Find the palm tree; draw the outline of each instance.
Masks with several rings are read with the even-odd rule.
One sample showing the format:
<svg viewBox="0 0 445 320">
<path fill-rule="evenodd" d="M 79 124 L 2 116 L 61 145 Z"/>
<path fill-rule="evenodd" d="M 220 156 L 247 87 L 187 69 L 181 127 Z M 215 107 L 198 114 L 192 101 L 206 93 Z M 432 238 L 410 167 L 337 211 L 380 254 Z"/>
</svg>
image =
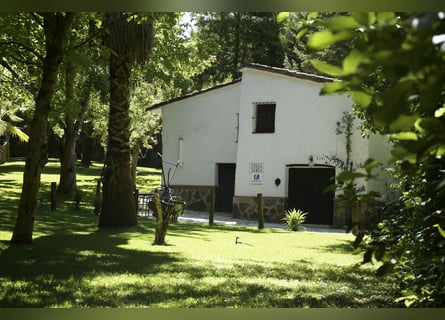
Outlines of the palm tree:
<svg viewBox="0 0 445 320">
<path fill-rule="evenodd" d="M 110 75 L 110 101 L 107 152 L 103 175 L 103 194 L 102 209 L 99 221 L 99 227 L 124 227 L 137 224 L 137 220 L 134 196 L 135 184 L 131 176 L 130 137 L 130 120 L 129 113 L 130 101 L 129 82 L 132 63 L 144 63 L 147 59 L 153 43 L 153 28 L 151 23 L 138 23 L 135 17 L 129 17 L 125 13 L 107 13 L 105 19 L 108 31 L 103 43 L 110 49 L 109 71 Z"/>
<path fill-rule="evenodd" d="M 24 120 L 22 119 L 9 110 L 6 110 L 0 109 L 0 136 L 8 136 L 10 135 L 17 136 L 21 142 L 27 142 L 29 138 L 27 134 L 23 132 L 20 128 L 14 125 L 13 122 L 20 122 Z"/>
<path fill-rule="evenodd" d="M 9 141 L 10 135 L 17 136 L 21 142 L 27 142 L 29 138 L 27 134 L 23 132 L 20 128 L 14 125 L 13 122 L 24 121 L 20 117 L 16 116 L 12 111 L 4 109 L 0 106 L 0 142 L 3 140 L 4 142 L 0 143 L 0 159 L 0 164 L 9 160 L 10 156 Z M 4 139 L 1 137 L 5 137 Z"/>
</svg>

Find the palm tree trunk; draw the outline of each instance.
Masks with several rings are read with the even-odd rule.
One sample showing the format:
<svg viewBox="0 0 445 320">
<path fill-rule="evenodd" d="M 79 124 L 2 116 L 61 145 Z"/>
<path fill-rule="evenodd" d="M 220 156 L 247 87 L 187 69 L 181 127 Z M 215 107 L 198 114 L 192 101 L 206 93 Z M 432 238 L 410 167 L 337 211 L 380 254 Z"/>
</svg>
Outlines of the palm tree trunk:
<svg viewBox="0 0 445 320">
<path fill-rule="evenodd" d="M 129 88 L 130 68 L 129 61 L 127 56 L 118 56 L 111 54 L 110 61 L 110 105 L 108 131 L 108 141 L 106 161 L 104 170 L 102 210 L 99 221 L 99 227 L 122 227 L 131 226 L 137 224 L 137 218 L 134 197 L 134 182 L 131 175 L 130 160 L 130 146 L 129 141 L 130 137 L 129 96 Z"/>
<path fill-rule="evenodd" d="M 135 185 L 136 185 L 136 182 L 137 168 L 139 157 L 139 152 L 143 144 L 138 141 L 137 141 L 133 143 L 131 150 L 131 175 Z"/>
<path fill-rule="evenodd" d="M 44 29 L 46 41 L 46 55 L 43 62 L 41 86 L 36 101 L 36 105 L 31 125 L 30 136 L 27 148 L 22 190 L 17 218 L 12 237 L 11 243 L 22 244 L 31 244 L 35 216 L 40 182 L 41 171 L 47 161 L 47 145 L 46 136 L 48 116 L 57 81 L 58 69 L 63 57 L 63 48 L 69 29 L 74 17 L 74 13 L 61 14 L 63 13 L 44 13 Z"/>
</svg>

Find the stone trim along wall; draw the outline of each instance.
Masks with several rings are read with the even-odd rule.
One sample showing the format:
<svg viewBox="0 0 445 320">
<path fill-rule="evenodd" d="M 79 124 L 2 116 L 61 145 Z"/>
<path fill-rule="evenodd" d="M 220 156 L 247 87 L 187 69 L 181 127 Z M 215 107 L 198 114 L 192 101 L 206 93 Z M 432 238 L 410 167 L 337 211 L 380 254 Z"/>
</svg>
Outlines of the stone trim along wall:
<svg viewBox="0 0 445 320">
<path fill-rule="evenodd" d="M 233 217 L 242 219 L 257 220 L 258 218 L 258 210 L 257 199 L 256 197 L 242 196 L 235 196 L 233 200 Z M 286 210 L 288 209 L 287 204 L 287 197 L 269 197 L 263 196 L 263 209 L 264 217 L 266 222 L 281 222 Z M 347 215 L 343 212 L 339 212 L 337 199 L 334 200 L 334 208 L 333 227 L 343 228 L 347 225 L 348 219 Z M 362 225 L 366 224 L 361 220 L 365 218 L 361 218 L 360 224 Z"/>
<path fill-rule="evenodd" d="M 215 190 L 215 186 L 176 185 L 171 187 L 173 188 L 176 196 L 181 196 L 186 203 L 186 209 L 191 210 L 207 212 L 210 210 L 211 196 L 212 191 Z M 257 219 L 258 215 L 257 202 L 256 197 L 236 196 L 233 199 L 233 210 L 232 214 L 233 218 L 250 219 Z M 265 221 L 270 222 L 279 222 L 284 216 L 284 211 L 286 207 L 287 198 L 275 197 L 269 197 L 263 196 L 263 209 Z"/>
<path fill-rule="evenodd" d="M 258 210 L 257 197 L 241 196 L 235 196 L 233 199 L 233 217 L 235 218 L 257 220 L 258 218 Z M 264 220 L 267 222 L 281 222 L 281 220 L 284 216 L 284 212 L 286 208 L 287 198 L 283 197 L 271 197 L 263 196 L 263 208 Z"/>
<path fill-rule="evenodd" d="M 212 191 L 215 190 L 215 186 L 205 186 L 177 185 L 173 187 L 176 196 L 181 196 L 187 203 L 186 208 L 189 210 L 209 212 L 211 200 Z M 234 196 L 233 201 L 233 209 L 232 216 L 233 218 L 254 220 L 258 220 L 258 215 L 257 196 Z M 280 223 L 287 208 L 287 197 L 271 197 L 263 196 L 263 207 L 264 217 L 266 222 L 276 222 Z M 336 212 L 334 215 L 334 221 L 333 225 L 337 227 L 344 227 L 348 219 L 343 212 Z M 335 200 L 335 211 L 338 211 L 337 204 Z"/>
<path fill-rule="evenodd" d="M 191 210 L 208 212 L 210 208 L 211 196 L 212 190 L 215 190 L 215 186 L 202 186 L 180 185 L 172 186 L 175 192 L 175 196 L 181 196 L 186 203 L 186 209 Z"/>
</svg>

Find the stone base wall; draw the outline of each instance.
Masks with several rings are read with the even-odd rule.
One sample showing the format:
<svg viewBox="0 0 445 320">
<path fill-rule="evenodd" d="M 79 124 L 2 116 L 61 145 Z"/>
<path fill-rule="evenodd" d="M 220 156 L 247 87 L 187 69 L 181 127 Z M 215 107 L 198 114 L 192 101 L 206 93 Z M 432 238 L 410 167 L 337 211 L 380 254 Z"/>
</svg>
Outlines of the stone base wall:
<svg viewBox="0 0 445 320">
<path fill-rule="evenodd" d="M 208 212 L 210 208 L 212 190 L 216 190 L 214 186 L 190 186 L 182 185 L 180 186 L 172 186 L 175 192 L 175 196 L 181 196 L 186 203 L 186 209 L 197 211 L 204 211 Z"/>
<path fill-rule="evenodd" d="M 256 220 L 258 219 L 258 206 L 256 197 L 236 196 L 233 199 L 233 218 Z M 286 207 L 287 198 L 275 197 L 267 197 L 263 196 L 263 208 L 264 220 L 267 222 L 281 222 L 281 220 L 284 216 L 284 212 Z"/>
<path fill-rule="evenodd" d="M 210 209 L 212 193 L 216 190 L 214 186 L 192 186 L 182 185 L 180 186 L 173 186 L 176 196 L 181 196 L 186 202 L 186 208 L 190 210 L 208 212 Z M 233 199 L 233 218 L 253 220 L 258 220 L 258 212 L 257 197 L 239 196 L 235 196 Z M 287 197 L 271 197 L 263 196 L 263 206 L 264 218 L 266 222 L 276 222 L 280 223 L 287 208 Z M 343 212 L 339 212 L 338 207 L 337 200 L 335 200 L 333 226 L 338 227 L 345 227 L 350 221 L 350 216 L 348 216 Z M 362 219 L 364 218 L 361 214 L 360 221 L 360 226 L 367 223 Z"/>
</svg>

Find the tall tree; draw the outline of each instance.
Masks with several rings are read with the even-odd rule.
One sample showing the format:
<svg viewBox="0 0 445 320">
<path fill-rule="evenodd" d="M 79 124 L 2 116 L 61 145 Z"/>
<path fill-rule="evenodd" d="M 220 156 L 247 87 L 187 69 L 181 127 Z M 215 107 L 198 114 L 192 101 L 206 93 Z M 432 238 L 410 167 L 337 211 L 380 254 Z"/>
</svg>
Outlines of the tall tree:
<svg viewBox="0 0 445 320">
<path fill-rule="evenodd" d="M 134 196 L 135 185 L 131 175 L 130 162 L 131 157 L 130 146 L 130 119 L 129 115 L 130 103 L 130 88 L 129 83 L 132 63 L 144 63 L 147 59 L 152 46 L 154 29 L 151 22 L 137 21 L 135 17 L 131 17 L 123 13 L 106 13 L 106 26 L 109 30 L 105 38 L 105 44 L 110 50 L 109 70 L 110 74 L 110 101 L 107 152 L 103 176 L 103 197 L 102 210 L 99 221 L 99 227 L 123 227 L 137 224 L 137 220 Z"/>
<path fill-rule="evenodd" d="M 151 57 L 144 68 L 137 68 L 132 72 L 131 87 L 131 132 L 132 174 L 136 175 L 136 167 L 141 148 L 149 149 L 154 145 L 161 126 L 159 114 L 148 111 L 147 107 L 159 102 L 167 100 L 189 92 L 193 89 L 193 78 L 211 64 L 208 58 L 200 56 L 198 46 L 195 39 L 190 37 L 186 32 L 182 21 L 183 13 L 163 13 L 157 15 L 154 26 L 157 31 L 154 36 L 154 46 L 151 53 Z"/>
<path fill-rule="evenodd" d="M 130 88 L 131 95 L 130 104 L 130 120 L 131 134 L 130 139 L 132 170 L 133 178 L 135 175 L 141 148 L 150 149 L 156 142 L 157 133 L 160 129 L 160 120 L 158 114 L 150 112 L 146 109 L 156 103 L 170 99 L 189 92 L 193 87 L 193 77 L 203 71 L 209 64 L 207 57 L 200 57 L 195 39 L 189 37 L 181 20 L 182 13 L 164 13 L 156 14 L 156 18 L 153 22 L 156 32 L 154 36 L 154 45 L 150 53 L 150 58 L 143 66 L 133 67 L 131 71 Z M 87 112 L 95 115 L 88 115 L 86 120 L 87 130 L 83 130 L 82 134 L 89 132 L 93 135 L 100 135 L 102 144 L 106 145 L 107 130 L 102 114 L 106 109 L 97 105 L 97 94 L 93 94 L 92 108 Z M 100 83 L 96 79 L 95 83 Z"/>
<path fill-rule="evenodd" d="M 195 15 L 197 20 L 197 29 L 194 35 L 199 43 L 199 47 L 203 55 L 214 57 L 213 63 L 194 79 L 196 83 L 195 88 L 199 89 L 205 86 L 236 78 L 240 76 L 239 68 L 248 63 L 258 63 L 278 67 L 283 67 L 284 54 L 280 38 L 280 32 L 281 24 L 277 22 L 276 13 L 266 12 L 226 12 L 222 13 L 200 13 Z"/>
<path fill-rule="evenodd" d="M 75 15 L 74 13 L 41 13 L 42 20 L 42 26 L 45 37 L 45 55 L 42 66 L 42 75 L 39 92 L 36 98 L 34 114 L 31 125 L 29 137 L 29 141 L 26 153 L 26 161 L 23 178 L 22 190 L 17 218 L 12 237 L 11 242 L 19 244 L 28 244 L 32 243 L 32 238 L 33 228 L 40 182 L 41 171 L 47 160 L 46 136 L 48 116 L 57 81 L 59 66 L 62 60 L 64 53 L 64 47 L 70 27 Z"/>
<path fill-rule="evenodd" d="M 93 46 L 93 42 L 96 38 L 97 34 L 94 20 L 89 15 L 79 16 L 75 21 L 76 33 L 71 34 L 70 41 L 70 51 L 66 58 L 62 68 L 64 72 L 64 86 L 61 91 L 63 92 L 63 100 L 60 104 L 60 109 L 58 113 L 62 116 L 59 122 L 63 129 L 60 172 L 60 179 L 57 191 L 64 193 L 71 193 L 77 190 L 76 173 L 76 164 L 77 160 L 76 147 L 87 111 L 89 106 L 91 93 L 93 85 L 93 80 L 97 77 L 98 61 L 97 51 Z"/>
<path fill-rule="evenodd" d="M 135 181 L 137 168 L 140 152 L 142 148 L 151 149 L 156 142 L 156 135 L 159 133 L 161 125 L 161 119 L 159 114 L 150 112 L 146 110 L 147 106 L 153 104 L 153 96 L 149 94 L 151 88 L 149 83 L 145 82 L 142 82 L 136 86 L 133 86 L 132 92 L 130 116 L 131 126 L 130 144 L 131 148 L 131 175 L 133 180 Z"/>
<path fill-rule="evenodd" d="M 320 30 L 322 27 L 309 28 L 303 21 L 325 20 L 334 17 L 339 17 L 344 16 L 348 13 L 334 12 L 322 12 L 318 13 L 300 12 L 294 12 L 289 14 L 282 24 L 282 37 L 283 49 L 285 54 L 284 65 L 287 69 L 316 74 L 321 74 L 321 72 L 314 68 L 310 62 L 313 59 L 317 59 L 322 60 L 337 66 L 341 66 L 342 60 L 353 46 L 353 42 L 351 41 L 333 45 L 318 51 L 311 50 L 307 45 L 308 41 L 313 33 Z"/>
</svg>

